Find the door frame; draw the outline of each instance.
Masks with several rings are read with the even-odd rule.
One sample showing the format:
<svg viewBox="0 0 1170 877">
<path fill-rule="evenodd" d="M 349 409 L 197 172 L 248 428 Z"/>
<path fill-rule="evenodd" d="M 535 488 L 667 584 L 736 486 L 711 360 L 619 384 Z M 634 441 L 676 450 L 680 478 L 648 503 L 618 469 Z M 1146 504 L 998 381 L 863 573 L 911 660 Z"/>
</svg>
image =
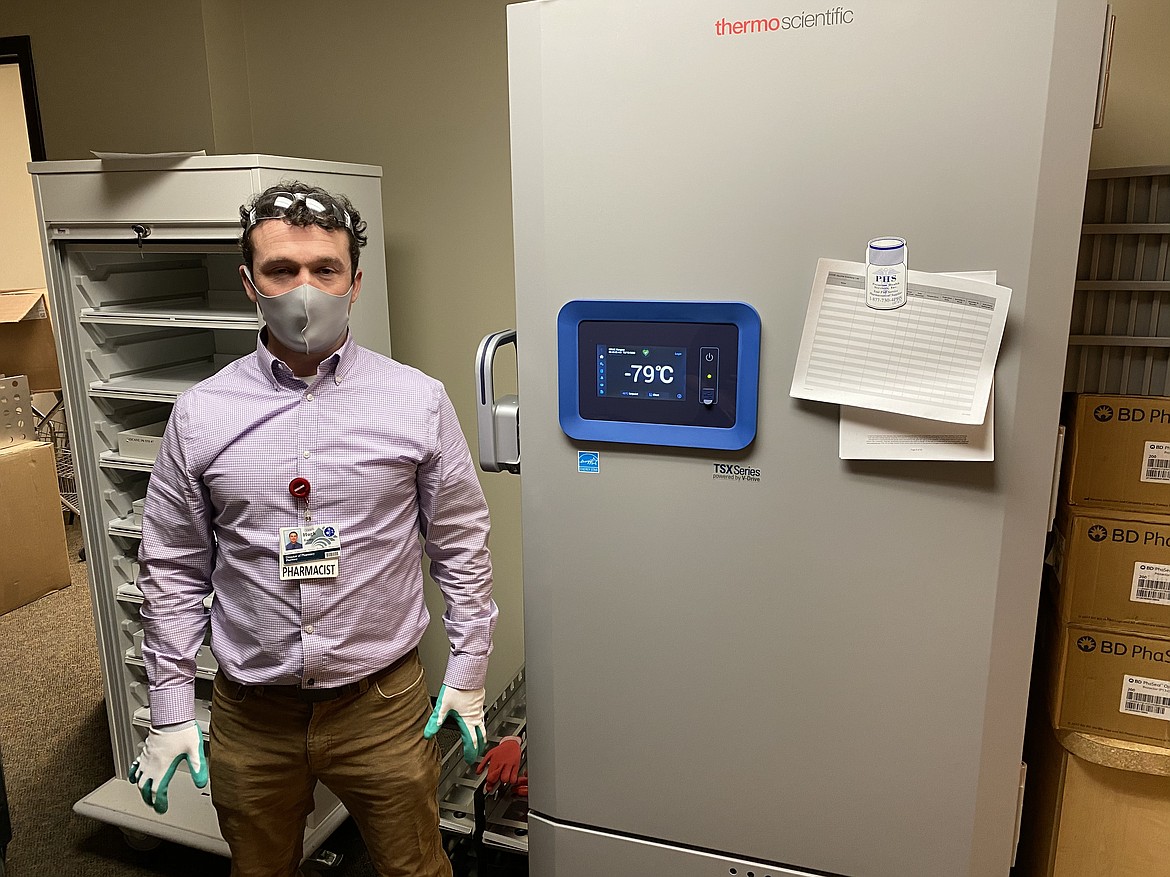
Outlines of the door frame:
<svg viewBox="0 0 1170 877">
<path fill-rule="evenodd" d="M 18 64 L 25 114 L 31 161 L 46 161 L 46 153 L 32 58 L 31 39 L 28 35 L 0 37 L 0 64 Z"/>
</svg>

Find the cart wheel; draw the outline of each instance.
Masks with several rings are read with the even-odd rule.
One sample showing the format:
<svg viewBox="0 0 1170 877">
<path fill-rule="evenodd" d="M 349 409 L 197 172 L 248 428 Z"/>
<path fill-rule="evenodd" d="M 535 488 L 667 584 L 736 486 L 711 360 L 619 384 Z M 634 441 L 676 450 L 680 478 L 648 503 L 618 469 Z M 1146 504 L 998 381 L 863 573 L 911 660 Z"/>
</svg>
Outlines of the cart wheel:
<svg viewBox="0 0 1170 877">
<path fill-rule="evenodd" d="M 156 849 L 161 843 L 161 839 L 144 833 L 126 829 L 122 829 L 122 834 L 127 845 L 132 849 L 139 851 L 148 851 Z"/>
</svg>

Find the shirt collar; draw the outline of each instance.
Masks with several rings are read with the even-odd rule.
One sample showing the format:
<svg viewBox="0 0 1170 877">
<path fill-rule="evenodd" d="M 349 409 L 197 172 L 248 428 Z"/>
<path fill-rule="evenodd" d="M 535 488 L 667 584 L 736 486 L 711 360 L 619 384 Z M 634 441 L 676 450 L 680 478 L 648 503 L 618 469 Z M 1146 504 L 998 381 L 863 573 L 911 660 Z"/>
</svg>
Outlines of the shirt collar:
<svg viewBox="0 0 1170 877">
<path fill-rule="evenodd" d="M 266 345 L 268 334 L 268 327 L 263 327 L 258 334 L 257 343 L 257 360 L 260 370 L 275 387 L 285 387 L 279 378 L 283 377 L 287 380 L 298 380 L 289 367 L 269 351 Z M 323 361 L 324 374 L 332 373 L 335 384 L 340 384 L 349 374 L 356 363 L 361 348 L 356 343 L 350 330 L 341 348 Z M 322 373 L 319 367 L 318 374 Z"/>
</svg>

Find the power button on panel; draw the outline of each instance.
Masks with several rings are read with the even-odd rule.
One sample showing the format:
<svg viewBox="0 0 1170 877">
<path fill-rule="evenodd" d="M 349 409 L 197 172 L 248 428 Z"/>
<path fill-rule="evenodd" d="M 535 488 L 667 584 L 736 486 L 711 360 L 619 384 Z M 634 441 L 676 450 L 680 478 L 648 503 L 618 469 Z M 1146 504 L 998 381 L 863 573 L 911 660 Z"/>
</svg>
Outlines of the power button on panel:
<svg viewBox="0 0 1170 877">
<path fill-rule="evenodd" d="M 699 359 L 699 398 L 702 405 L 713 406 L 718 399 L 719 361 L 719 347 L 701 347 Z"/>
</svg>

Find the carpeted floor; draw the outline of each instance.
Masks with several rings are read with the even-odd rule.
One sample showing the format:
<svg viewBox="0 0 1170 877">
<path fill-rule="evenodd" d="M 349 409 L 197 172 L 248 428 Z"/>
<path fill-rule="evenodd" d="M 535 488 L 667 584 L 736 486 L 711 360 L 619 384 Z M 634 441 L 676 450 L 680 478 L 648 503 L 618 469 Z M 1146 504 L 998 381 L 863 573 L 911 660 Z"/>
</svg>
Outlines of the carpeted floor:
<svg viewBox="0 0 1170 877">
<path fill-rule="evenodd" d="M 0 618 L 0 749 L 3 755 L 13 833 L 6 860 L 8 877 L 139 875 L 228 875 L 227 859 L 165 844 L 146 854 L 129 849 L 119 829 L 73 814 L 71 804 L 114 775 L 90 598 L 84 563 L 71 564 L 72 585 Z M 67 527 L 71 558 L 76 558 L 81 545 L 80 525 Z"/>
<path fill-rule="evenodd" d="M 84 563 L 71 564 L 72 585 L 0 618 L 0 739 L 13 832 L 5 864 L 8 877 L 148 877 L 228 877 L 230 863 L 224 858 L 166 842 L 146 853 L 130 849 L 118 828 L 75 815 L 72 804 L 114 775 L 94 626 Z M 353 822 L 347 819 L 323 847 L 343 856 L 338 867 L 327 872 L 332 877 L 375 877 Z M 489 855 L 476 862 L 475 851 L 462 845 L 453 852 L 457 875 L 520 877 L 527 873 L 526 860 Z M 75 559 L 83 542 L 79 524 L 67 527 L 70 556 Z"/>
</svg>

